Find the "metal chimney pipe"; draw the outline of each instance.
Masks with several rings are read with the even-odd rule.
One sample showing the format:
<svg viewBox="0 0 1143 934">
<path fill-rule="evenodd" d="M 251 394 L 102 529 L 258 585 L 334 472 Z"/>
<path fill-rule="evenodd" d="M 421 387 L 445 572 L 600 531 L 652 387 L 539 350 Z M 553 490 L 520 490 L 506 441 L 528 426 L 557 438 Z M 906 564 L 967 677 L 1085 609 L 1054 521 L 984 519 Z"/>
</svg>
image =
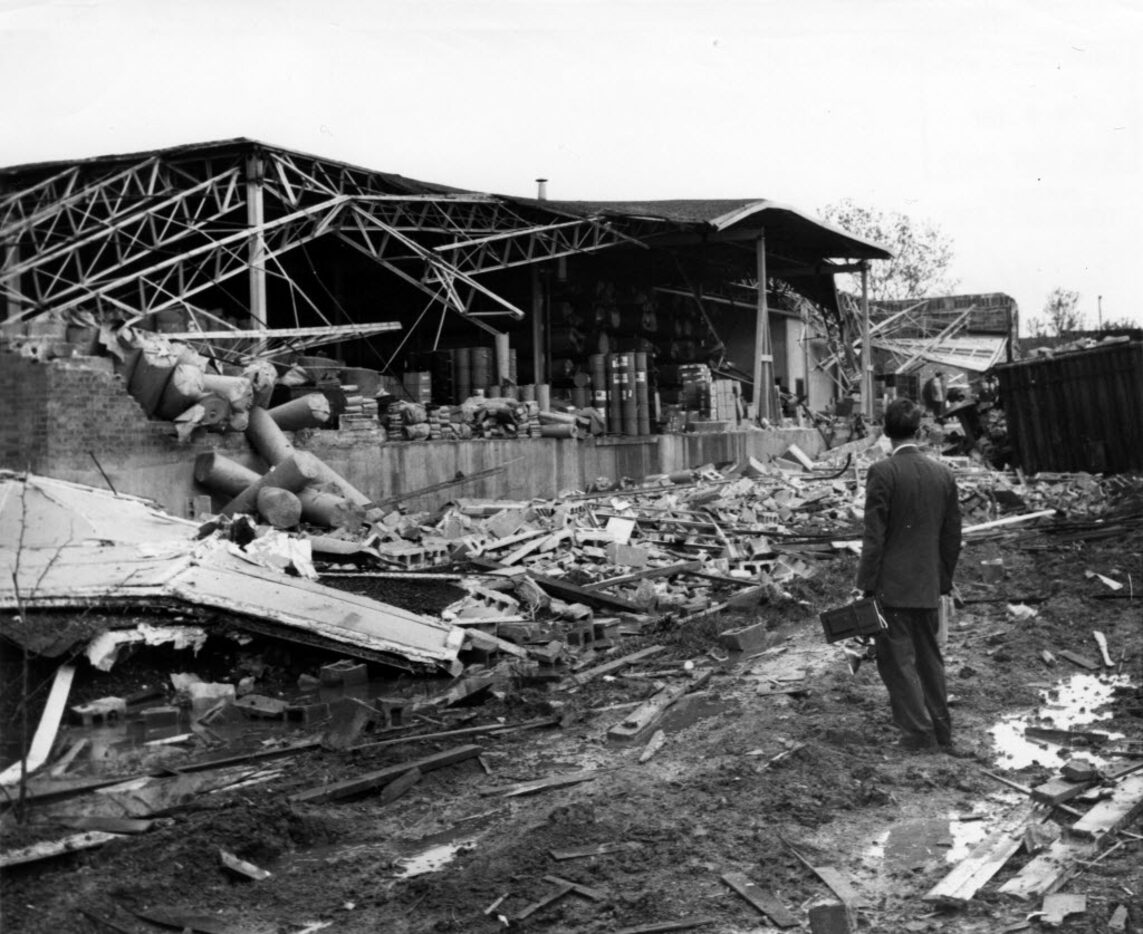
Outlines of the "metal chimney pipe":
<svg viewBox="0 0 1143 934">
<path fill-rule="evenodd" d="M 547 183 L 548 179 L 544 178 L 536 178 L 537 187 L 537 200 L 547 200 Z"/>
</svg>

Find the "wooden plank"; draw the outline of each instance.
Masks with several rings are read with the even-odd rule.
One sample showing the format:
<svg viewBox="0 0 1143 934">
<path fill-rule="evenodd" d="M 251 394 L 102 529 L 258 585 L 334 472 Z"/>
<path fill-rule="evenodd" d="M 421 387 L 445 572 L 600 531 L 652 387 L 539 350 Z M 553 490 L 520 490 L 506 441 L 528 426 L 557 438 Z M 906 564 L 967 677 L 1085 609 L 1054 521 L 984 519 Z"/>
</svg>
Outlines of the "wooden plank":
<svg viewBox="0 0 1143 934">
<path fill-rule="evenodd" d="M 1097 663 L 1086 657 L 1065 649 L 1058 652 L 1059 657 L 1063 658 L 1084 669 L 1093 671 L 1098 670 L 1101 666 Z"/>
<path fill-rule="evenodd" d="M 147 831 L 154 825 L 154 821 L 149 819 L 89 816 L 70 817 L 59 821 L 64 825 L 75 829 L 87 831 L 101 831 L 109 833 L 125 835 L 143 833 Z"/>
<path fill-rule="evenodd" d="M 46 841 L 0 853 L 0 868 L 30 863 L 69 853 L 97 847 L 116 839 L 122 839 L 121 835 L 102 831 L 89 831 L 50 841 Z"/>
<path fill-rule="evenodd" d="M 988 882 L 1021 846 L 1024 828 L 1030 823 L 1042 819 L 1047 812 L 1046 807 L 1025 802 L 1015 808 L 1004 817 L 994 831 L 978 845 L 939 882 L 923 896 L 923 900 L 943 904 L 962 905 L 968 902 L 982 886 Z"/>
<path fill-rule="evenodd" d="M 853 908 L 870 907 L 870 901 L 855 890 L 849 880 L 837 868 L 830 866 L 811 866 L 810 868 L 844 905 Z"/>
<path fill-rule="evenodd" d="M 554 860 L 561 861 L 589 857 L 607 855 L 612 853 L 640 849 L 643 845 L 632 841 L 624 841 L 622 842 L 607 842 L 557 850 L 550 850 L 549 854 Z"/>
<path fill-rule="evenodd" d="M 393 782 L 415 767 L 424 773 L 479 756 L 482 750 L 478 745 L 467 745 L 431 755 L 417 760 L 390 766 L 349 779 L 312 788 L 290 796 L 289 801 L 293 803 L 314 803 L 332 801 L 371 791 Z"/>
<path fill-rule="evenodd" d="M 761 913 L 765 915 L 776 925 L 783 928 L 796 926 L 800 923 L 793 916 L 775 897 L 752 882 L 741 872 L 724 873 L 721 878 L 725 883 Z"/>
<path fill-rule="evenodd" d="M 1109 654 L 1108 645 L 1106 637 L 1101 631 L 1093 630 L 1092 635 L 1098 646 L 1103 662 L 1104 666 L 1110 668 L 1115 666 Z"/>
<path fill-rule="evenodd" d="M 582 686 L 597 677 L 613 672 L 664 650 L 664 646 L 658 645 L 653 645 L 578 673 L 571 676 L 571 680 L 575 685 Z"/>
<path fill-rule="evenodd" d="M 582 884 L 553 875 L 546 875 L 543 879 L 558 885 L 571 885 L 573 892 L 594 901 L 606 901 L 607 897 L 605 893 Z"/>
<path fill-rule="evenodd" d="M 424 775 L 419 768 L 413 768 L 383 788 L 378 800 L 379 805 L 385 805 L 400 798 L 419 782 Z"/>
<path fill-rule="evenodd" d="M 227 869 L 237 874 L 253 881 L 262 881 L 271 877 L 272 873 L 238 857 L 226 850 L 219 848 L 220 863 Z"/>
<path fill-rule="evenodd" d="M 1131 820 L 1143 810 L 1143 773 L 1137 772 L 1120 781 L 1114 790 L 1112 797 L 1096 804 L 1068 830 L 1070 834 L 1089 839 L 1098 840 L 1113 832 Z"/>
<path fill-rule="evenodd" d="M 55 778 L 61 778 L 71 765 L 79 753 L 90 744 L 90 737 L 81 737 L 75 740 L 69 748 L 53 766 L 49 773 L 50 777 Z"/>
<path fill-rule="evenodd" d="M 505 791 L 496 790 L 488 793 L 493 794 L 500 794 L 505 797 L 525 796 L 543 791 L 572 785 L 594 780 L 598 774 L 598 770 L 588 770 L 575 773 L 569 773 L 549 777 L 519 784 Z"/>
<path fill-rule="evenodd" d="M 520 731 L 548 726 L 557 726 L 560 722 L 560 717 L 544 717 L 518 724 L 491 724 L 426 734 L 406 735 L 354 746 L 348 751 L 358 751 L 421 741 L 434 741 L 442 739 L 505 733 Z"/>
<path fill-rule="evenodd" d="M 652 731 L 671 706 L 687 693 L 700 687 L 711 679 L 713 668 L 696 673 L 694 678 L 677 684 L 666 686 L 624 718 L 622 722 L 609 729 L 607 735 L 610 741 L 622 743 L 638 743 Z"/>
<path fill-rule="evenodd" d="M 570 883 L 566 883 L 545 896 L 521 910 L 515 917 L 515 921 L 521 921 L 567 895 L 574 889 L 574 885 Z"/>
<path fill-rule="evenodd" d="M 716 918 L 706 917 L 693 917 L 675 921 L 653 922 L 646 924 L 623 928 L 615 932 L 615 934 L 669 934 L 667 932 L 686 931 L 716 923 Z"/>
<path fill-rule="evenodd" d="M 51 752 L 67 702 L 76 670 L 75 665 L 65 664 L 58 668 L 38 726 L 25 760 L 24 772 L 30 774 L 41 767 L 47 760 Z M 0 773 L 0 785 L 11 785 L 19 782 L 22 774 L 22 761 L 17 761 Z"/>
<path fill-rule="evenodd" d="M 594 591 L 641 580 L 665 576 L 671 576 L 691 572 L 701 571 L 704 564 L 700 561 L 688 561 L 662 567 L 652 568 L 639 572 L 608 579 L 586 585 L 586 589 Z"/>
<path fill-rule="evenodd" d="M 1039 853 L 998 889 L 999 893 L 1025 900 L 1055 891 L 1074 875 L 1080 866 L 1080 860 L 1090 860 L 1098 848 L 1094 842 L 1062 838 L 1052 842 L 1043 852 Z"/>
</svg>

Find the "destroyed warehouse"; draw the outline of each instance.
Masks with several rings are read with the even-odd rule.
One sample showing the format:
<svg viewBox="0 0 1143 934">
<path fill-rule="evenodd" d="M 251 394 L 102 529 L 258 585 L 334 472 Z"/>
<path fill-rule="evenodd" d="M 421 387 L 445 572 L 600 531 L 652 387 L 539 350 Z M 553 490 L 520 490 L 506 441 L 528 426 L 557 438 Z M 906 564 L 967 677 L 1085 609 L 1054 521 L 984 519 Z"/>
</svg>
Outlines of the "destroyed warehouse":
<svg viewBox="0 0 1143 934">
<path fill-rule="evenodd" d="M 466 192 L 241 139 L 119 156 L 0 169 L 4 320 L 0 333 L 0 596 L 4 927 L 15 931 L 242 932 L 547 930 L 637 933 L 758 929 L 990 932 L 1069 923 L 1071 930 L 1140 930 L 1143 661 L 1137 594 L 1143 548 L 1143 343 L 1126 338 L 1019 359 L 1016 304 L 1002 292 L 874 303 L 838 290 L 834 277 L 889 257 L 881 247 L 768 200 L 572 202 Z M 866 470 L 886 453 L 875 422 L 889 398 L 920 393 L 938 369 L 949 379 L 949 406 L 926 417 L 920 443 L 957 476 L 964 543 L 955 590 L 943 603 L 943 639 L 963 757 L 908 754 L 894 746 L 884 691 L 852 636 L 851 587 L 861 546 Z"/>
</svg>

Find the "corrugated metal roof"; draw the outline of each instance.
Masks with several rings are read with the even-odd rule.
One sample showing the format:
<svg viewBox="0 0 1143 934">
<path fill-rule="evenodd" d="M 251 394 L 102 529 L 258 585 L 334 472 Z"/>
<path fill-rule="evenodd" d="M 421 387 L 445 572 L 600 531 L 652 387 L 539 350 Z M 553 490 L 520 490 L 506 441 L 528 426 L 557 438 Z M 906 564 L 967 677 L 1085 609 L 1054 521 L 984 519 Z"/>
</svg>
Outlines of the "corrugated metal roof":
<svg viewBox="0 0 1143 934">
<path fill-rule="evenodd" d="M 797 244 L 799 248 L 831 258 L 888 259 L 893 254 L 881 245 L 864 239 L 786 204 L 766 199 L 676 199 L 648 201 L 528 201 L 536 206 L 580 217 L 598 216 L 627 217 L 659 220 L 688 227 L 705 226 L 717 233 L 765 230 L 768 239 Z"/>
<path fill-rule="evenodd" d="M 497 195 L 506 202 L 567 216 L 590 217 L 598 216 L 659 221 L 691 232 L 730 233 L 765 229 L 768 239 L 784 246 L 792 244 L 798 252 L 826 258 L 889 259 L 890 252 L 878 244 L 863 239 L 802 212 L 789 205 L 765 199 L 677 199 L 642 201 L 567 201 L 543 200 Z M 192 158 L 265 150 L 316 161 L 370 176 L 380 186 L 401 194 L 481 194 L 477 192 L 380 171 L 243 137 L 188 144 L 138 152 L 24 164 L 0 168 L 0 183 L 12 186 L 74 166 L 92 166 L 139 162 L 154 155 L 169 159 Z"/>
</svg>

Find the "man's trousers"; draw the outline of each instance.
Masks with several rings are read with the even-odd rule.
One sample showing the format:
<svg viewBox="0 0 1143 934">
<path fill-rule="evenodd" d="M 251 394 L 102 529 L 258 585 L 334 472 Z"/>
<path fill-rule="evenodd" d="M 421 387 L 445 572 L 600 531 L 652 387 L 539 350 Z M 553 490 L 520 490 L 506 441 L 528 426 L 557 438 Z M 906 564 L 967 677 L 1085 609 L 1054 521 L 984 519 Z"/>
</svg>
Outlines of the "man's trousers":
<svg viewBox="0 0 1143 934">
<path fill-rule="evenodd" d="M 939 610 L 881 607 L 888 629 L 877 638 L 876 650 L 878 671 L 888 691 L 893 720 L 903 733 L 902 740 L 906 745 L 922 747 L 935 744 L 947 745 L 951 744 L 951 723 L 948 708 L 944 666 L 938 641 Z"/>
</svg>

